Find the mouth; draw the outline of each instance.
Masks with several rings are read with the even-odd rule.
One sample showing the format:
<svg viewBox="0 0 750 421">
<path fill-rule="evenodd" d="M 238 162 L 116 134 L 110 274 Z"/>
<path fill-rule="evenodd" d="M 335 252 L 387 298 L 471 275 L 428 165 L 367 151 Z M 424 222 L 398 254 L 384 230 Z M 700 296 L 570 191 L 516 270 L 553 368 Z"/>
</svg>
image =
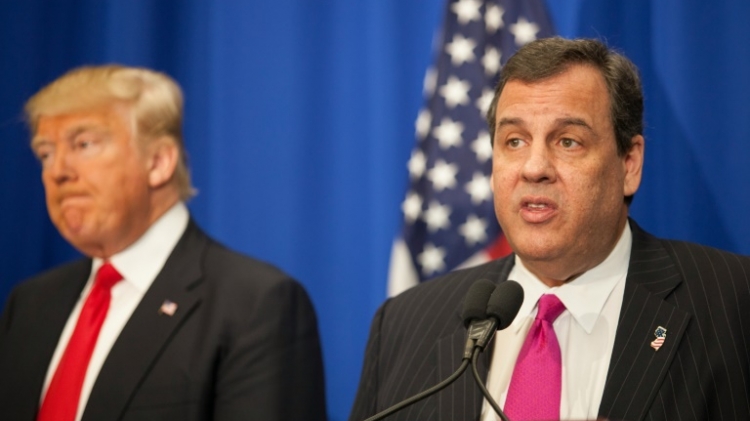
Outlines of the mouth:
<svg viewBox="0 0 750 421">
<path fill-rule="evenodd" d="M 64 206 L 67 205 L 72 205 L 83 202 L 83 201 L 87 200 L 87 196 L 82 194 L 67 194 L 60 197 L 59 200 L 60 205 Z"/>
<path fill-rule="evenodd" d="M 553 201 L 544 197 L 526 197 L 521 201 L 520 215 L 524 221 L 531 223 L 537 224 L 546 222 L 553 218 L 557 213 L 557 204 Z"/>
</svg>

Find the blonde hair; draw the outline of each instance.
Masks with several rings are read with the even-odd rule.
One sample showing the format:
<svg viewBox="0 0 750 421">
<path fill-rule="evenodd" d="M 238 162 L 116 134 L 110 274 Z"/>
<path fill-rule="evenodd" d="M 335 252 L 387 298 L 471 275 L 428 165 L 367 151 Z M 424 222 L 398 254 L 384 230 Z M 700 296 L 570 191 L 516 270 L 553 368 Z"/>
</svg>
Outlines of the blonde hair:
<svg viewBox="0 0 750 421">
<path fill-rule="evenodd" d="M 183 97 L 180 87 L 174 80 L 165 74 L 144 68 L 127 67 L 118 65 L 80 67 L 70 71 L 43 88 L 27 101 L 24 110 L 32 133 L 36 132 L 39 118 L 44 115 L 50 116 L 90 110 L 119 103 L 129 106 L 135 123 L 136 136 L 146 142 L 165 136 L 171 138 L 179 149 L 179 160 L 173 177 L 182 200 L 186 200 L 194 195 L 195 191 L 191 184 L 182 132 Z"/>
</svg>

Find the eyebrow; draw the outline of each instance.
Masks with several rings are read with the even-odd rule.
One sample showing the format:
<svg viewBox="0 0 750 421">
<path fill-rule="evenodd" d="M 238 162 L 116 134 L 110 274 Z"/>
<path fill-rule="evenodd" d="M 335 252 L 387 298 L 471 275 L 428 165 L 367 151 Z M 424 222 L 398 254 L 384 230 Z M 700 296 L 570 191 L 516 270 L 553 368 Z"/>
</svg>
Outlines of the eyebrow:
<svg viewBox="0 0 750 421">
<path fill-rule="evenodd" d="M 579 126 L 584 128 L 589 131 L 593 131 L 593 128 L 585 121 L 583 119 L 571 117 L 564 118 L 559 118 L 555 120 L 556 126 L 560 127 L 571 126 Z M 525 124 L 524 120 L 520 118 L 503 118 L 498 121 L 496 126 L 496 130 L 498 130 L 505 126 L 524 126 Z"/>
<path fill-rule="evenodd" d="M 589 131 L 593 131 L 593 128 L 586 122 L 582 119 L 569 117 L 571 118 L 561 118 L 556 120 L 557 125 L 561 127 L 570 126 L 570 125 L 583 127 Z"/>
<path fill-rule="evenodd" d="M 92 124 L 83 124 L 75 127 L 67 133 L 65 135 L 66 139 L 71 139 L 82 133 L 89 131 L 95 130 L 98 128 Z M 31 148 L 33 149 L 40 144 L 49 142 L 49 140 L 42 136 L 35 136 L 31 141 Z"/>
</svg>

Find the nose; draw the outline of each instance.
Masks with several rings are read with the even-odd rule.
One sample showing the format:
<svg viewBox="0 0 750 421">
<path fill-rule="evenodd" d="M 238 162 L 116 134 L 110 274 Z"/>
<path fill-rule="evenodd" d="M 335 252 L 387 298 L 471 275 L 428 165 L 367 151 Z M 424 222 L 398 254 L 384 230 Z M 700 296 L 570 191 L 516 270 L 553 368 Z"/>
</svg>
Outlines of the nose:
<svg viewBox="0 0 750 421">
<path fill-rule="evenodd" d="M 61 184 L 74 178 L 75 173 L 70 161 L 70 156 L 64 148 L 58 148 L 54 153 L 50 160 L 44 168 L 44 173 L 57 184 Z"/>
<path fill-rule="evenodd" d="M 546 142 L 534 142 L 529 149 L 529 154 L 522 168 L 522 176 L 526 181 L 536 183 L 554 182 L 556 178 L 556 174 L 551 155 Z"/>
</svg>

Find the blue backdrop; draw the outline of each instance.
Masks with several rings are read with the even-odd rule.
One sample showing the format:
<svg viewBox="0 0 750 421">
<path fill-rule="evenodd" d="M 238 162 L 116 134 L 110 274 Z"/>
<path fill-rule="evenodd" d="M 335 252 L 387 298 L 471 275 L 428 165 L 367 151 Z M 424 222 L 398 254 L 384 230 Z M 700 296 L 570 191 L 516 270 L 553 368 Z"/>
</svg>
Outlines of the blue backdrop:
<svg viewBox="0 0 750 421">
<path fill-rule="evenodd" d="M 151 67 L 169 73 L 180 82 L 186 93 L 186 139 L 199 196 L 189 204 L 194 216 L 208 232 L 231 247 L 279 265 L 306 285 L 317 308 L 324 347 L 330 419 L 345 420 L 356 389 L 370 318 L 384 298 L 391 241 L 400 228 L 400 207 L 407 181 L 406 163 L 414 141 L 413 122 L 421 105 L 422 75 L 432 60 L 432 40 L 444 13 L 443 0 L 273 0 L 175 1 L 155 0 L 79 1 L 25 0 L 0 3 L 0 303 L 17 281 L 76 256 L 47 221 L 38 167 L 27 145 L 28 135 L 20 117 L 24 99 L 65 71 L 81 64 L 114 62 Z M 691 240 L 750 255 L 750 222 L 745 216 L 750 204 L 750 50 L 743 46 L 750 38 L 750 3 L 682 0 L 604 2 L 592 0 L 548 1 L 552 18 L 560 35 L 603 38 L 626 53 L 641 68 L 646 94 L 646 170 L 631 212 L 644 227 L 659 235 Z"/>
</svg>

